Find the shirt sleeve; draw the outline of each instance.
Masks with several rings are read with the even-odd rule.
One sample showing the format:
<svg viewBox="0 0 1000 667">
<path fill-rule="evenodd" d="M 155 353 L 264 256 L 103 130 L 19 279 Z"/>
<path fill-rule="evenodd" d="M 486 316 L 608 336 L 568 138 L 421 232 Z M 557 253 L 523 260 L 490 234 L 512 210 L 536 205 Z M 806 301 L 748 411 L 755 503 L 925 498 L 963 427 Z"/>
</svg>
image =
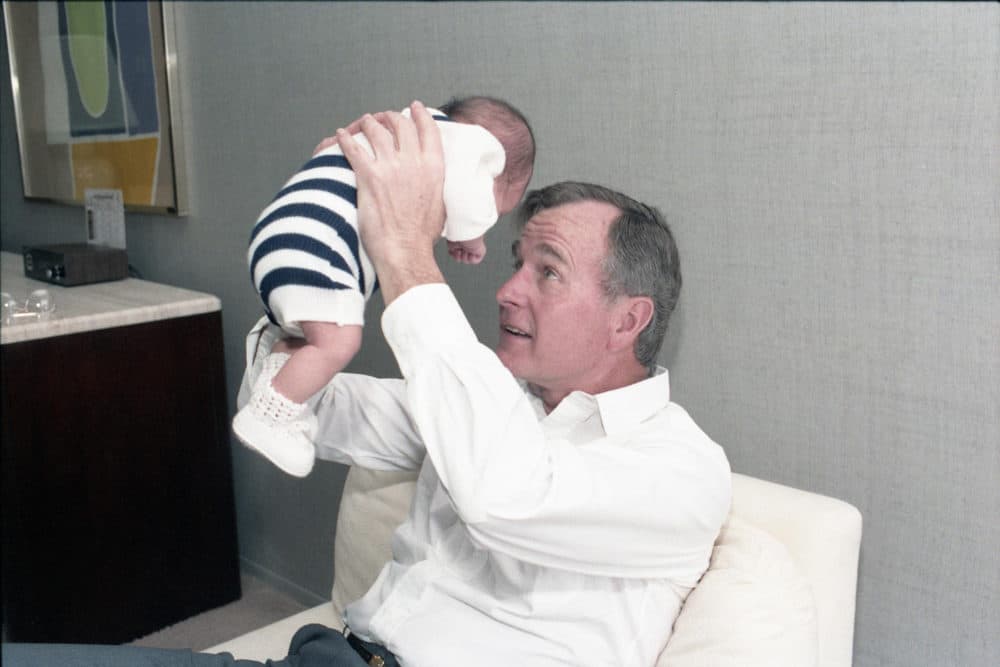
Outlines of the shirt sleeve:
<svg viewBox="0 0 1000 667">
<path fill-rule="evenodd" d="M 376 470 L 418 470 L 425 457 L 424 446 L 415 429 L 405 405 L 405 387 L 402 380 L 377 378 L 341 372 L 320 394 L 313 406 L 319 423 L 315 442 L 318 458 Z"/>
<path fill-rule="evenodd" d="M 527 396 L 492 351 L 479 343 L 447 285 L 435 284 L 412 288 L 395 300 L 383 313 L 383 328 L 405 378 L 406 400 L 415 430 L 423 441 L 428 456 L 472 538 L 481 546 L 528 562 L 604 576 L 667 577 L 704 570 L 716 535 L 729 508 L 729 470 L 720 449 L 682 412 L 663 415 L 663 423 L 623 439 L 602 438 L 596 443 L 575 444 L 559 439 L 547 439 Z M 669 420 L 677 421 L 678 428 L 670 429 Z"/>
</svg>

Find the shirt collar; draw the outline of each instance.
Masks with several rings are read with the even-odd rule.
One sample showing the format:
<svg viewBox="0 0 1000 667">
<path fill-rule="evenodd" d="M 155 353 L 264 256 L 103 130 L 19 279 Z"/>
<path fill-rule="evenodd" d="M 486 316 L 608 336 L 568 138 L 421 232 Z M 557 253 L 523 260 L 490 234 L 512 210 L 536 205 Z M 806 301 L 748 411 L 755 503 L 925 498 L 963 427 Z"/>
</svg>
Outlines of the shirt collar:
<svg viewBox="0 0 1000 667">
<path fill-rule="evenodd" d="M 546 415 L 541 400 L 530 393 L 525 383 L 521 383 L 532 400 L 533 405 L 540 420 L 549 417 L 582 421 L 588 413 L 593 414 L 596 405 L 606 435 L 611 436 L 625 432 L 663 409 L 670 402 L 669 375 L 666 368 L 657 366 L 652 376 L 642 381 L 613 390 L 593 395 L 580 391 L 573 392 L 564 398 L 550 415 Z"/>
<path fill-rule="evenodd" d="M 669 375 L 666 368 L 657 366 L 652 376 L 640 382 L 596 395 L 595 397 L 604 427 L 606 433 L 611 436 L 625 432 L 665 408 L 670 400 Z"/>
</svg>

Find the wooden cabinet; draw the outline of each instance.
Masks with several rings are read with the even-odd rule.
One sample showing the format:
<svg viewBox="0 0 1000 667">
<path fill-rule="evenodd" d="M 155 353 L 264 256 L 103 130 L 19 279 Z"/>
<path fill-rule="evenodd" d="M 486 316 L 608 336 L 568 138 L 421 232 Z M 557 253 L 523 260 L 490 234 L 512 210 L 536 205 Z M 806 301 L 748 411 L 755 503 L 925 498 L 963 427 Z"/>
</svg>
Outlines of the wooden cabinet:
<svg viewBox="0 0 1000 667">
<path fill-rule="evenodd" d="M 64 334 L 38 337 L 18 335 L 18 328 L 37 324 L 6 326 L 2 353 L 2 584 L 4 633 L 8 641 L 96 643 L 123 643 L 240 597 L 240 589 L 223 358 L 221 318 L 216 298 L 138 280 L 70 288 L 48 287 L 56 302 L 56 319 L 48 324 Z M 74 313 L 74 300 L 99 299 L 105 292 L 122 317 L 96 313 Z M 10 274 L 11 257 L 4 257 L 4 292 L 45 286 Z M 100 321 L 97 329 L 70 322 L 75 317 Z M 134 296 L 148 287 L 155 297 Z M 188 309 L 180 305 L 186 300 L 199 304 Z"/>
</svg>

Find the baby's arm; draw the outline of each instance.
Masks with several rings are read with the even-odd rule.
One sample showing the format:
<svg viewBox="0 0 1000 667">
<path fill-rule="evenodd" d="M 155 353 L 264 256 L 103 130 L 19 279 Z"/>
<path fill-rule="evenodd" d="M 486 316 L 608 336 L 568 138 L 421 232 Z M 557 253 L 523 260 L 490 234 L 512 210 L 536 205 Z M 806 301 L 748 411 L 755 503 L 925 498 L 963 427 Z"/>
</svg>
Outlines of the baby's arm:
<svg viewBox="0 0 1000 667">
<path fill-rule="evenodd" d="M 486 255 L 486 247 L 483 236 L 475 238 L 465 241 L 447 241 L 449 255 L 458 262 L 469 264 L 479 264 Z"/>
</svg>

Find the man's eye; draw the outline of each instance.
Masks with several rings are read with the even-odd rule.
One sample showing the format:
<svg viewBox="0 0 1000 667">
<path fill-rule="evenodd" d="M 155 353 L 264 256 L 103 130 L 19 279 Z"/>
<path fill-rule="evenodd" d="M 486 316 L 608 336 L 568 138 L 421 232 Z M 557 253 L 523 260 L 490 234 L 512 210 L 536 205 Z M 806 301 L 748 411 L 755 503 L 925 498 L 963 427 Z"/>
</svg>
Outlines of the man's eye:
<svg viewBox="0 0 1000 667">
<path fill-rule="evenodd" d="M 543 267 L 543 273 L 544 277 L 550 279 L 558 279 L 559 275 L 553 268 L 549 267 Z"/>
</svg>

